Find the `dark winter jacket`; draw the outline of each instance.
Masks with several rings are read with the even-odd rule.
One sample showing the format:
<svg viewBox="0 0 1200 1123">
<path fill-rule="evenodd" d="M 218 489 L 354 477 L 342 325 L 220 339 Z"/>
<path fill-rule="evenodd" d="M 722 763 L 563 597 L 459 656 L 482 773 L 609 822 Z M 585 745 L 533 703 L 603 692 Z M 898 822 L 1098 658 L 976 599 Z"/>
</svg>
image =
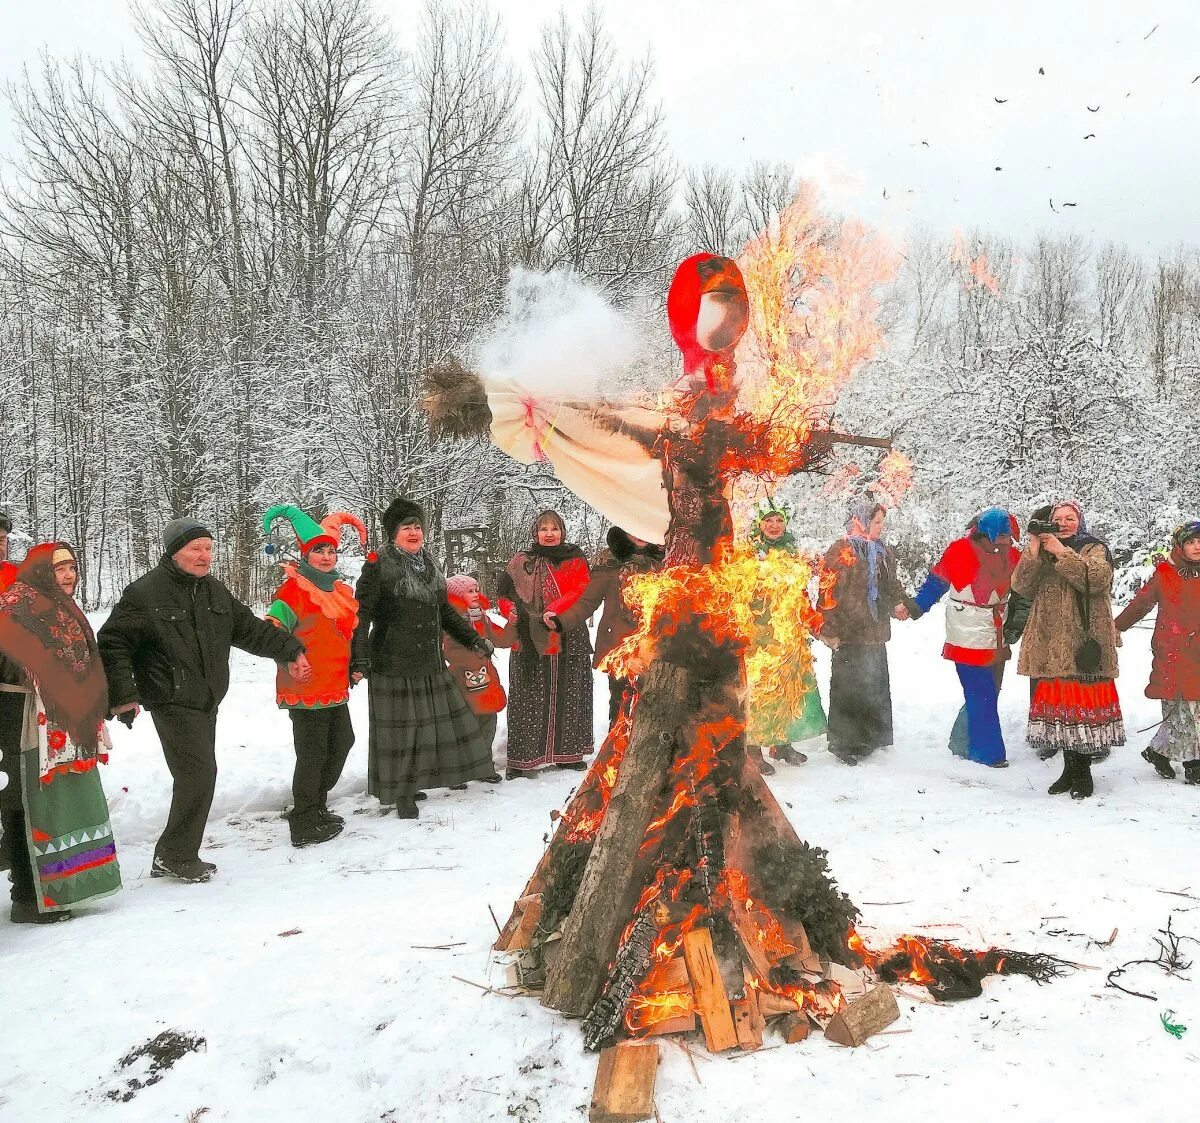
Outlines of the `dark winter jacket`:
<svg viewBox="0 0 1200 1123">
<path fill-rule="evenodd" d="M 663 548 L 652 543 L 639 548 L 621 528 L 612 526 L 607 535 L 607 548 L 600 551 L 592 567 L 589 582 L 577 601 L 558 615 L 559 631 L 570 631 L 580 626 L 602 607 L 601 617 L 596 634 L 593 666 L 599 668 L 604 658 L 634 631 L 637 622 L 624 603 L 622 591 L 626 582 L 632 575 L 656 571 L 663 565 Z"/>
<path fill-rule="evenodd" d="M 229 686 L 229 656 L 231 646 L 279 662 L 291 662 L 306 650 L 300 642 L 257 616 L 213 576 L 198 578 L 184 574 L 168 555 L 157 567 L 128 586 L 96 637 L 108 679 L 110 704 L 113 709 L 134 701 L 151 710 L 158 706 L 173 705 L 208 711 L 219 705 Z"/>
<path fill-rule="evenodd" d="M 878 596 L 875 615 L 871 614 L 868 602 L 868 579 L 867 564 L 846 537 L 831 545 L 825 556 L 821 581 L 821 605 L 822 621 L 819 632 L 822 637 L 850 645 L 879 646 L 891 639 L 890 614 L 897 605 L 905 604 L 913 616 L 920 615 L 920 610 L 906 592 L 898 577 L 895 553 L 891 546 L 885 546 L 877 578 Z"/>
<path fill-rule="evenodd" d="M 1144 618 L 1157 604 L 1158 612 L 1152 640 L 1153 663 L 1149 683 L 1144 693 L 1152 699 L 1200 701 L 1200 565 L 1186 562 L 1177 546 L 1166 561 L 1159 562 L 1148 582 L 1115 620 L 1115 627 L 1123 632 Z"/>
<path fill-rule="evenodd" d="M 443 646 L 443 630 L 463 645 L 474 650 L 486 650 L 485 642 L 449 604 L 443 583 L 439 594 L 430 604 L 401 594 L 381 579 L 380 562 L 373 560 L 364 564 L 355 592 L 359 605 L 359 620 L 352 644 L 351 673 L 376 674 L 406 678 L 426 677 L 446 670 Z"/>
</svg>

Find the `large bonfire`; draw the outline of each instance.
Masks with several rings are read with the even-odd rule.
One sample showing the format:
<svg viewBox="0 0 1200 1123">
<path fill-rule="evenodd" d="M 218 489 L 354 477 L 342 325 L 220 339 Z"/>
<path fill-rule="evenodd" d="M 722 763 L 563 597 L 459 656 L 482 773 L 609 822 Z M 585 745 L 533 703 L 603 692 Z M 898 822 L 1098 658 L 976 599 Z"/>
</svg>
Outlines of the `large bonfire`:
<svg viewBox="0 0 1200 1123">
<path fill-rule="evenodd" d="M 504 405 L 511 384 L 489 388 L 487 414 L 496 442 L 524 460 L 548 459 L 567 483 L 604 511 L 604 498 L 589 491 L 577 464 L 613 439 L 626 471 L 633 446 L 663 479 L 665 568 L 631 580 L 624 595 L 641 620 L 637 632 L 610 656 L 610 669 L 636 683 L 589 771 L 557 822 L 555 834 L 494 946 L 515 956 L 521 980 L 547 1006 L 582 1019 L 584 1043 L 593 1050 L 630 1038 L 700 1029 L 710 1051 L 759 1045 L 767 1018 L 781 1018 L 789 1040 L 803 1037 L 814 1023 L 845 1044 L 857 1044 L 868 1023 L 887 1021 L 890 991 L 858 999 L 866 1012 L 855 1022 L 843 987 L 865 978 L 925 985 L 941 999 L 979 994 L 983 976 L 1012 970 L 1047 978 L 1056 965 L 1041 957 L 994 951 L 978 953 L 913 936 L 871 951 L 854 930 L 858 910 L 834 884 L 823 851 L 800 840 L 745 750 L 747 671 L 757 699 L 791 713 L 803 674 L 783 673 L 782 661 L 809 660 L 808 636 L 818 630 L 832 590 L 822 581 L 816 607 L 809 601 L 810 562 L 779 551 L 762 560 L 734 542 L 729 502 L 733 483 L 748 476 L 769 487 L 785 476 L 824 468 L 837 442 L 888 444 L 832 432 L 827 420 L 845 381 L 881 344 L 874 293 L 894 272 L 894 255 L 862 225 L 827 220 L 806 188 L 771 228 L 753 239 L 738 261 L 701 253 L 681 263 L 668 294 L 668 320 L 683 357 L 683 378 L 653 407 L 605 402 Z M 430 417 L 448 431 L 463 433 L 443 392 L 463 371 L 435 372 Z M 774 640 L 745 657 L 767 602 Z M 879 469 L 894 479 L 906 475 L 904 458 L 889 451 Z M 502 417 L 515 415 L 533 434 L 522 447 Z"/>
</svg>

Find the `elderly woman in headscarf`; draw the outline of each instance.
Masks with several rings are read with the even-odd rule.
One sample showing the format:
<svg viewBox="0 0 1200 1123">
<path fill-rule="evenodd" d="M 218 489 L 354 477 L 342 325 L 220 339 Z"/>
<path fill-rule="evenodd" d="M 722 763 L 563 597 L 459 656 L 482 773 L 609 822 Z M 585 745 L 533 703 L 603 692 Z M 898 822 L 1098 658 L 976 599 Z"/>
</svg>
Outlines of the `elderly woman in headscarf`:
<svg viewBox="0 0 1200 1123">
<path fill-rule="evenodd" d="M 32 548 L 8 589 L 0 595 L 0 751 L 7 784 L 0 792 L 0 809 L 12 872 L 11 919 L 19 923 L 42 923 L 70 919 L 71 910 L 116 892 L 122 886 L 105 796 L 96 768 L 107 759 L 109 743 L 104 723 L 108 708 L 108 687 L 93 630 L 73 598 L 78 580 L 78 561 L 70 545 L 49 542 Z"/>
<path fill-rule="evenodd" d="M 1125 632 L 1157 607 L 1157 616 L 1151 642 L 1153 661 L 1145 696 L 1160 700 L 1164 719 L 1141 756 L 1164 780 L 1176 778 L 1175 764 L 1181 764 L 1186 784 L 1200 786 L 1200 642 L 1196 642 L 1200 631 L 1200 519 L 1183 523 L 1173 532 L 1170 556 L 1158 562 L 1149 580 L 1114 622 L 1118 631 Z"/>
<path fill-rule="evenodd" d="M 796 765 L 807 762 L 807 756 L 793 747 L 793 743 L 817 736 L 825 731 L 827 723 L 806 642 L 803 651 L 790 651 L 780 670 L 792 680 L 780 691 L 784 696 L 798 699 L 792 711 L 761 696 L 756 700 L 752 680 L 749 702 L 747 740 L 750 745 L 768 749 L 771 758 Z M 791 509 L 784 501 L 767 497 L 756 508 L 747 541 L 758 558 L 765 562 L 773 553 L 799 558 L 800 551 L 789 528 Z M 754 647 L 760 651 L 774 649 L 776 640 L 771 621 L 773 607 L 769 596 L 757 605 L 759 626 Z M 763 758 L 760 766 L 767 775 L 774 772 L 774 767 Z M 796 574 L 785 574 L 778 579 L 785 581 Z M 754 672 L 752 667 L 749 672 L 753 681 Z"/>
<path fill-rule="evenodd" d="M 500 782 L 479 724 L 450 675 L 443 652 L 443 631 L 483 657 L 491 656 L 494 645 L 473 630 L 448 601 L 447 582 L 431 553 L 425 547 L 425 513 L 417 503 L 398 497 L 380 518 L 388 541 L 362 568 L 356 590 L 359 612 L 351 649 L 350 676 L 367 677 L 369 709 L 368 792 L 386 806 L 394 804 L 398 818 L 417 818 L 425 789 L 439 786 L 461 791 L 469 781 Z"/>
<path fill-rule="evenodd" d="M 966 700 L 950 738 L 952 753 L 997 769 L 1008 765 L 998 713 L 998 697 L 1006 660 L 1010 654 L 1004 631 L 1012 576 L 1021 555 L 1012 543 L 1018 535 L 1017 521 L 1004 509 L 992 507 L 972 519 L 967 535 L 950 543 L 914 598 L 918 610 L 913 619 L 929 611 L 941 598 L 946 597 L 944 658 L 953 662 Z"/>
<path fill-rule="evenodd" d="M 1116 634 L 1111 608 L 1112 560 L 1106 544 L 1088 532 L 1081 507 L 1070 501 L 1057 504 L 1050 511 L 1051 532 L 1032 523 L 1025 550 L 1012 576 L 1012 589 L 1031 602 L 1018 665 L 1018 674 L 1037 679 L 1030 706 L 1027 740 L 1036 750 L 1064 750 L 1064 773 L 1048 788 L 1050 795 L 1068 792 L 1077 800 L 1093 795 L 1092 758 L 1126 742 L 1123 721 L 1114 679 L 1117 675 Z"/>
<path fill-rule="evenodd" d="M 529 546 L 512 557 L 498 583 L 498 593 L 516 604 L 518 641 L 509 660 L 509 704 L 507 778 L 530 778 L 535 770 L 546 765 L 582 770 L 593 747 L 593 698 L 591 642 L 584 622 L 559 632 L 558 618 L 579 600 L 589 583 L 590 568 L 580 547 L 566 541 L 566 524 L 559 513 L 550 509 L 536 516 Z"/>
<path fill-rule="evenodd" d="M 830 547 L 823 560 L 820 638 L 833 649 L 828 715 L 828 747 L 844 764 L 853 765 L 878 748 L 891 746 L 893 739 L 890 677 L 885 644 L 891 639 L 890 617 L 894 614 L 915 614 L 919 612 L 899 580 L 894 550 L 882 540 L 886 511 L 884 505 L 869 497 L 854 504 L 846 521 L 846 535 Z"/>
</svg>

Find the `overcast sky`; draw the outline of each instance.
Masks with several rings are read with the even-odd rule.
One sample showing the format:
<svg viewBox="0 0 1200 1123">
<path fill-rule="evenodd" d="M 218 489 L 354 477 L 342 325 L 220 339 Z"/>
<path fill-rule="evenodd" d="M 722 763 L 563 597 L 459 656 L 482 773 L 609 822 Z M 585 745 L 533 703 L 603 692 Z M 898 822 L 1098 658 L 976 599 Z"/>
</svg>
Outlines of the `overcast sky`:
<svg viewBox="0 0 1200 1123">
<path fill-rule="evenodd" d="M 1200 47 L 1199 0 L 916 0 L 839 0 L 818 4 L 794 0 L 603 0 L 609 30 L 626 57 L 651 51 L 673 152 L 685 163 L 717 162 L 738 170 L 757 159 L 782 160 L 821 181 L 838 205 L 901 234 L 918 222 L 942 230 L 977 227 L 1026 239 L 1042 230 L 1119 240 L 1144 253 L 1200 240 Z M 137 51 L 125 0 L 7 0 L 0 49 L 0 78 L 15 81 L 26 64 L 36 69 L 40 50 L 64 57 L 79 52 L 106 60 Z M 561 0 L 499 0 L 512 57 L 524 67 L 541 25 L 558 12 Z M 379 0 L 403 44 L 411 42 L 418 0 Z M 15 154 L 11 112 L 0 108 L 0 155 Z"/>
</svg>

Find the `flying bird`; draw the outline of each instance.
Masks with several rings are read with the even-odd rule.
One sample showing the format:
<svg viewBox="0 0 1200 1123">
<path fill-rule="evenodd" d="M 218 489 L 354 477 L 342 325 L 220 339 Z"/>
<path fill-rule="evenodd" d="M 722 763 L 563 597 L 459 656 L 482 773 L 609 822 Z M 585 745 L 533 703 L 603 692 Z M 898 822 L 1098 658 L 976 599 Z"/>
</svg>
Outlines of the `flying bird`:
<svg viewBox="0 0 1200 1123">
<path fill-rule="evenodd" d="M 995 165 L 994 170 L 998 172 L 1002 171 L 1002 166 L 996 166 Z"/>
<path fill-rule="evenodd" d="M 1076 207 L 1078 203 L 1072 202 L 1065 202 L 1061 204 L 1064 207 Z"/>
<path fill-rule="evenodd" d="M 1038 70 L 1038 74 L 1043 76 L 1045 75 L 1045 71 L 1043 67 L 1039 67 Z"/>
<path fill-rule="evenodd" d="M 882 196 L 884 200 L 887 200 L 889 197 L 888 191 L 885 186 L 882 192 Z"/>
<path fill-rule="evenodd" d="M 1057 213 L 1057 209 L 1054 204 L 1052 198 L 1050 198 L 1049 203 L 1051 210 Z"/>
<path fill-rule="evenodd" d="M 1157 29 L 1159 25 L 1156 23 L 1151 29 L 1143 38 L 1144 41 L 1149 38 Z"/>
<path fill-rule="evenodd" d="M 1096 134 L 1092 133 L 1090 133 L 1085 135 L 1083 139 L 1090 139 L 1095 138 Z"/>
<path fill-rule="evenodd" d="M 1095 106 L 1097 107 L 1091 107 L 1090 105 L 1085 107 L 1089 110 L 1087 111 L 1094 113 L 1099 111 L 1100 105 Z"/>
<path fill-rule="evenodd" d="M 1005 104 L 1008 99 L 1004 98 L 994 97 L 994 101 L 998 104 Z"/>
<path fill-rule="evenodd" d="M 1200 74 L 1197 75 L 1197 76 L 1193 78 L 1191 84 L 1195 84 L 1198 81 L 1200 81 Z"/>
<path fill-rule="evenodd" d="M 921 145 L 926 147 L 930 147 L 930 145 L 928 141 L 923 139 L 920 143 L 921 143 Z"/>
</svg>

